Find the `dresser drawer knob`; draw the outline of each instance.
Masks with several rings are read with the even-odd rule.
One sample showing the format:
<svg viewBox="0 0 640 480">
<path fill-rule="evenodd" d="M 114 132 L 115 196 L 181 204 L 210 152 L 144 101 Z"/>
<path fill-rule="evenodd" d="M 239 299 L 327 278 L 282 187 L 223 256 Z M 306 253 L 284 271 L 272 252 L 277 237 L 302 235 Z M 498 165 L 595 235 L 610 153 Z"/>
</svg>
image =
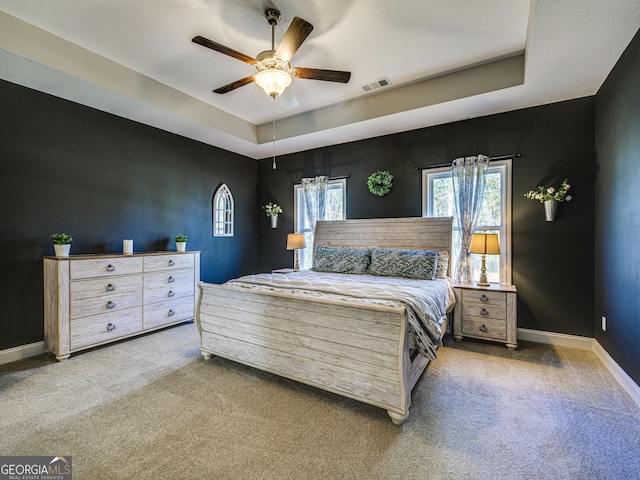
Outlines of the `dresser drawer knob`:
<svg viewBox="0 0 640 480">
<path fill-rule="evenodd" d="M 109 284 L 106 286 L 106 290 L 107 292 L 111 292 L 115 290 L 115 286 L 111 284 Z"/>
<path fill-rule="evenodd" d="M 116 329 L 116 325 L 112 323 L 109 323 L 107 326 L 107 331 L 112 331 Z"/>
<path fill-rule="evenodd" d="M 487 333 L 488 332 L 488 328 L 483 324 L 483 325 L 479 327 L 479 330 L 484 333 Z"/>
<path fill-rule="evenodd" d="M 110 301 L 109 301 L 106 306 L 107 309 L 111 309 L 115 308 L 116 304 L 114 302 Z"/>
<path fill-rule="evenodd" d="M 106 268 L 106 271 L 111 272 L 115 271 L 115 267 L 113 265 L 109 264 Z"/>
<path fill-rule="evenodd" d="M 488 316 L 489 314 L 489 312 L 484 308 L 482 308 L 481 312 L 480 310 L 480 315 L 484 317 Z"/>
<path fill-rule="evenodd" d="M 174 315 L 175 313 L 171 308 L 168 312 L 168 315 L 169 317 Z"/>
<path fill-rule="evenodd" d="M 173 297 L 175 295 L 173 291 L 170 290 L 168 293 L 168 297 Z"/>
<path fill-rule="evenodd" d="M 487 303 L 489 302 L 489 298 L 484 294 L 480 297 L 480 301 L 483 303 Z"/>
<path fill-rule="evenodd" d="M 173 277 L 171 276 L 169 276 L 168 281 L 168 283 L 173 283 L 175 281 Z"/>
<path fill-rule="evenodd" d="M 169 260 L 169 266 L 174 266 L 174 264 L 175 264 L 173 260 Z"/>
</svg>

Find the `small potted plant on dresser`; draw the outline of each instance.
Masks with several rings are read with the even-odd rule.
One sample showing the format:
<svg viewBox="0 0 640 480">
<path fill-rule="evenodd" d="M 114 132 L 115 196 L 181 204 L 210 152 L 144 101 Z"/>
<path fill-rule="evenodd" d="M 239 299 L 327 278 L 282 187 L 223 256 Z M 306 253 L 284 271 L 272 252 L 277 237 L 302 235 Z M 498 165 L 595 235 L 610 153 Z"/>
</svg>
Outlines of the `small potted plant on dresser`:
<svg viewBox="0 0 640 480">
<path fill-rule="evenodd" d="M 51 234 L 51 239 L 53 243 L 54 247 L 55 255 L 58 257 L 68 257 L 70 252 L 71 245 L 73 241 L 73 237 L 65 233 L 56 234 Z"/>
<path fill-rule="evenodd" d="M 188 236 L 183 234 L 179 234 L 175 236 L 176 247 L 178 252 L 185 252 L 186 250 L 186 245 L 188 240 Z"/>
</svg>

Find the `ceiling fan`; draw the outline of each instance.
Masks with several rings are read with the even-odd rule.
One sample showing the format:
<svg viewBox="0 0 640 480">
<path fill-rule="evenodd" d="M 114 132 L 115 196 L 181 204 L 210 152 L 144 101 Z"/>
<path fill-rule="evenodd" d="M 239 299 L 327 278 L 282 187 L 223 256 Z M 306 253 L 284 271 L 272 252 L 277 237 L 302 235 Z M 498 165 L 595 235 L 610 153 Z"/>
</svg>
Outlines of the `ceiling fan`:
<svg viewBox="0 0 640 480">
<path fill-rule="evenodd" d="M 242 53 L 201 36 L 197 36 L 192 39 L 193 42 L 255 66 L 258 71 L 255 75 L 248 76 L 213 90 L 214 93 L 224 94 L 253 82 L 257 83 L 266 93 L 274 98 L 282 93 L 291 83 L 292 77 L 344 83 L 349 82 L 351 72 L 322 69 L 291 67 L 290 62 L 296 52 L 314 28 L 310 23 L 298 17 L 294 18 L 277 49 L 274 44 L 275 28 L 282 16 L 277 9 L 267 9 L 264 16 L 272 28 L 271 49 L 258 54 L 255 59 Z"/>
</svg>

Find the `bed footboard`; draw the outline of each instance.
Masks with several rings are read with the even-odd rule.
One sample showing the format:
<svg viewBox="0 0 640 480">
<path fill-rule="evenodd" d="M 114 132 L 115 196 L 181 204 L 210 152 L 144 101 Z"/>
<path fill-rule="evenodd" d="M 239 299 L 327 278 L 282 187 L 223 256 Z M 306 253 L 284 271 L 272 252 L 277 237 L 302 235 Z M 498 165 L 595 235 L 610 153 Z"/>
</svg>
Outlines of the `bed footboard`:
<svg viewBox="0 0 640 480">
<path fill-rule="evenodd" d="M 201 293 L 196 319 L 201 339 L 200 349 L 205 359 L 215 355 L 386 409 L 395 424 L 402 424 L 408 416 L 412 388 L 426 366 L 426 358 L 410 361 L 408 349 L 408 326 L 405 307 L 375 306 L 362 303 L 319 298 L 300 298 L 289 294 L 270 291 L 245 291 L 226 286 L 199 282 Z"/>
</svg>

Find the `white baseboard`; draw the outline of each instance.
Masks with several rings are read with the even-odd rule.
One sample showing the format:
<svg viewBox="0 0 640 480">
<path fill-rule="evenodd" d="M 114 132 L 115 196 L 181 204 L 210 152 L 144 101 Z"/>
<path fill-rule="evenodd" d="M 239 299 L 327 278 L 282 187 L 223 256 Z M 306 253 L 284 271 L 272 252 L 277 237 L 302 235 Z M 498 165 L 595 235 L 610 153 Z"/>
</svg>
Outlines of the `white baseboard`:
<svg viewBox="0 0 640 480">
<path fill-rule="evenodd" d="M 0 364 L 8 363 L 45 353 L 45 345 L 44 341 L 41 341 L 30 344 L 23 345 L 3 350 L 0 350 Z"/>
<path fill-rule="evenodd" d="M 550 332 L 518 328 L 517 331 L 517 338 L 521 340 L 554 345 L 589 350 L 593 350 L 593 338 Z"/>
<path fill-rule="evenodd" d="M 634 381 L 617 363 L 600 344 L 597 340 L 593 339 L 593 351 L 600 360 L 618 382 L 637 404 L 640 408 L 640 387 Z"/>
<path fill-rule="evenodd" d="M 603 364 L 616 380 L 635 402 L 640 408 L 640 387 L 634 381 L 617 363 L 600 344 L 598 341 L 593 338 L 526 329 L 517 328 L 517 339 L 522 340 L 593 351 Z"/>
</svg>

